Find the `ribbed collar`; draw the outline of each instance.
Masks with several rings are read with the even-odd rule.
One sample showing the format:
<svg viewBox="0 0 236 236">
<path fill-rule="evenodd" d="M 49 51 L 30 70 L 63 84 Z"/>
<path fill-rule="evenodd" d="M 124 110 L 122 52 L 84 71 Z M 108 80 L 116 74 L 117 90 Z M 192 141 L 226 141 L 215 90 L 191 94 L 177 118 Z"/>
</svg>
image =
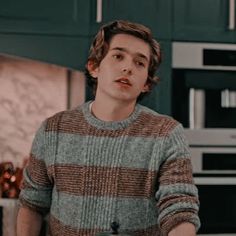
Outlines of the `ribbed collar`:
<svg viewBox="0 0 236 236">
<path fill-rule="evenodd" d="M 136 120 L 139 115 L 141 111 L 141 105 L 138 104 L 137 103 L 133 112 L 128 118 L 121 121 L 103 121 L 96 118 L 91 112 L 89 108 L 89 104 L 90 105 L 92 101 L 87 101 L 82 107 L 82 111 L 84 115 L 84 116 L 88 123 L 98 128 L 102 129 L 115 130 L 119 129 L 123 129 L 127 127 L 135 120 Z"/>
</svg>

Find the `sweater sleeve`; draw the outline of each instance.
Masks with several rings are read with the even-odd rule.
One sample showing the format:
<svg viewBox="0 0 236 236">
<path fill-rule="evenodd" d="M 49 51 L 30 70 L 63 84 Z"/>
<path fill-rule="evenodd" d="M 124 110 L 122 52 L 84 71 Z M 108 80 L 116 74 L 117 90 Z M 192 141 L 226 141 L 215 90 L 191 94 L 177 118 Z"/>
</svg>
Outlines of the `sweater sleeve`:
<svg viewBox="0 0 236 236">
<path fill-rule="evenodd" d="M 50 207 L 51 201 L 52 183 L 52 179 L 49 174 L 50 170 L 47 165 L 46 158 L 47 160 L 48 146 L 46 142 L 46 135 L 45 128 L 46 122 L 43 123 L 36 133 L 32 146 L 28 162 L 24 170 L 23 175 L 23 180 L 21 188 L 21 192 L 19 197 L 20 207 L 27 207 L 42 214 L 46 214 Z"/>
<path fill-rule="evenodd" d="M 184 222 L 189 222 L 194 224 L 197 232 L 200 226 L 200 221 L 198 215 L 199 206 L 198 191 L 194 183 L 192 173 L 192 168 L 188 146 L 183 133 L 183 127 L 179 123 L 165 138 L 163 150 L 163 162 L 160 168 L 159 175 L 159 187 L 156 193 L 156 198 L 158 202 L 158 208 L 159 216 L 158 221 L 162 232 L 165 236 L 177 225 Z"/>
</svg>

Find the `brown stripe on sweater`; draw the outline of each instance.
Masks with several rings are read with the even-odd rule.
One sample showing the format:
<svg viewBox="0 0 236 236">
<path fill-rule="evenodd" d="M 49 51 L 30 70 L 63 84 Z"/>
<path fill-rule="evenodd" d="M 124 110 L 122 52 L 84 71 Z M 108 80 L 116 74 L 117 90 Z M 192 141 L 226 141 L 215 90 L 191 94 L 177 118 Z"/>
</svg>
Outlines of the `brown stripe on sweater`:
<svg viewBox="0 0 236 236">
<path fill-rule="evenodd" d="M 160 212 L 170 206 L 176 203 L 184 203 L 199 204 L 199 201 L 197 197 L 195 196 L 188 195 L 172 194 L 173 195 L 168 195 L 168 196 L 161 199 L 157 205 L 158 208 Z"/>
<path fill-rule="evenodd" d="M 189 184 L 193 184 L 192 167 L 190 159 L 184 158 L 181 158 L 177 159 L 165 162 L 162 167 L 160 171 L 160 184 L 163 185 L 167 185 L 180 183 Z"/>
<path fill-rule="evenodd" d="M 104 231 L 100 229 L 76 229 L 70 226 L 65 225 L 60 221 L 52 215 L 50 215 L 49 220 L 49 235 L 52 236 L 94 236 L 99 232 Z"/>
<path fill-rule="evenodd" d="M 173 228 L 182 223 L 191 222 L 191 219 L 196 216 L 197 213 L 195 212 L 180 212 L 173 215 L 173 214 L 166 217 L 160 222 L 160 226 L 162 233 L 163 236 L 167 236 L 168 234 Z"/>
<path fill-rule="evenodd" d="M 169 117 L 165 116 L 159 116 L 147 113 L 142 112 L 135 122 L 130 126 L 128 130 L 128 134 L 131 136 L 152 137 L 161 137 L 169 135 L 170 132 L 176 127 L 178 123 L 173 119 Z"/>
<path fill-rule="evenodd" d="M 64 112 L 61 112 L 57 113 L 51 117 L 46 120 L 46 126 L 45 130 L 48 131 L 57 131 L 58 129 L 58 125 L 62 116 Z"/>
<path fill-rule="evenodd" d="M 31 154 L 29 159 L 28 164 L 26 167 L 26 170 L 29 174 L 33 182 L 39 185 L 44 186 L 50 186 L 51 184 L 50 178 L 49 177 L 47 173 L 47 168 L 45 162 L 41 160 L 37 159 Z"/>
<path fill-rule="evenodd" d="M 54 169 L 55 169 L 56 181 L 57 179 L 56 186 L 58 191 L 64 192 L 75 195 L 82 195 L 98 196 L 143 197 L 149 197 L 154 195 L 154 184 L 156 176 L 156 171 L 149 171 L 141 169 L 121 168 L 98 167 L 88 166 L 64 165 L 56 165 Z"/>
<path fill-rule="evenodd" d="M 81 110 L 73 110 L 71 111 L 61 112 L 50 118 L 47 121 L 46 131 L 58 131 L 63 133 L 67 133 L 85 135 L 92 135 L 98 137 L 102 136 L 113 137 L 118 137 L 126 135 L 132 136 L 149 137 L 161 137 L 166 136 L 177 126 L 178 122 L 171 118 L 166 116 L 159 116 L 147 113 L 142 112 L 138 117 L 135 122 L 128 127 L 124 129 L 116 130 L 99 129 L 89 124 L 86 120 Z M 61 121 L 58 123 L 59 119 Z"/>
</svg>

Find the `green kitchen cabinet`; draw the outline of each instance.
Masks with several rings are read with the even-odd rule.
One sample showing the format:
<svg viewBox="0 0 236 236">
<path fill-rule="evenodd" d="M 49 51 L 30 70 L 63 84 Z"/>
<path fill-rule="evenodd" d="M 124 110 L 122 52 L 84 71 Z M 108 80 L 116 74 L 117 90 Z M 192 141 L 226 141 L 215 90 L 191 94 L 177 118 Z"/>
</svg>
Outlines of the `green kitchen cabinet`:
<svg viewBox="0 0 236 236">
<path fill-rule="evenodd" d="M 235 12 L 236 10 L 234 4 L 236 4 L 234 0 L 233 1 L 229 0 L 173 0 L 172 4 L 173 10 L 173 40 L 186 41 L 194 41 L 217 42 L 221 42 L 236 43 L 236 25 Z"/>
<path fill-rule="evenodd" d="M 81 0 L 43 0 L 39 1 L 23 0 L 19 1 L 15 0 L 1 1 L 0 14 L 0 53 L 33 59 L 68 67 L 80 70 L 84 69 L 84 64 L 87 58 L 89 48 L 92 38 L 102 24 L 117 19 L 130 20 L 144 24 L 151 28 L 155 37 L 159 40 L 171 39 L 171 0 L 151 0 L 147 1 L 135 0 L 89 0 L 85 1 Z"/>
<path fill-rule="evenodd" d="M 90 31 L 91 17 L 91 1 L 75 0 L 42 0 L 38 1 L 26 0 L 9 0 L 7 1 L 1 1 L 0 14 L 0 33 L 22 33 L 29 34 L 52 35 L 89 35 Z"/>
<path fill-rule="evenodd" d="M 101 24 L 108 22 L 115 20 L 120 19 L 128 20 L 140 23 L 145 25 L 151 29 L 155 37 L 159 39 L 171 39 L 171 0 L 150 0 L 146 1 L 142 0 L 105 0 L 99 1 L 101 5 L 101 23 L 99 24 L 92 24 L 92 31 L 95 33 Z M 91 8 L 97 9 L 96 4 Z M 92 15 L 96 15 L 93 11 Z"/>
<path fill-rule="evenodd" d="M 23 0 L 19 1 L 15 0 L 9 0 L 7 1 L 2 1 L 0 9 L 0 53 L 37 60 L 44 62 L 60 65 L 80 70 L 84 68 L 84 64 L 87 58 L 89 47 L 89 39 L 91 20 L 96 17 L 91 17 L 91 1 L 75 0 L 52 0 L 48 1 L 44 0 L 39 1 Z"/>
<path fill-rule="evenodd" d="M 65 36 L 61 37 L 55 36 L 28 35 L 18 34 L 14 35 L 8 34 L 0 34 L 0 53 L 24 58 L 27 59 L 31 59 L 62 66 L 67 67 L 78 70 L 84 70 L 84 66 L 87 58 L 89 47 L 90 46 L 87 38 L 83 37 L 71 37 Z"/>
<path fill-rule="evenodd" d="M 147 1 L 139 0 L 85 0 L 43 0 L 39 1 L 23 0 L 19 1 L 15 0 L 9 0 L 7 1 L 2 1 L 0 11 L 0 33 L 20 33 L 31 34 L 67 36 L 69 35 L 78 36 L 89 36 L 94 35 L 102 24 L 113 20 L 120 19 L 130 20 L 144 24 L 151 28 L 155 36 L 161 39 L 169 39 L 171 35 L 171 0 L 151 0 Z"/>
</svg>

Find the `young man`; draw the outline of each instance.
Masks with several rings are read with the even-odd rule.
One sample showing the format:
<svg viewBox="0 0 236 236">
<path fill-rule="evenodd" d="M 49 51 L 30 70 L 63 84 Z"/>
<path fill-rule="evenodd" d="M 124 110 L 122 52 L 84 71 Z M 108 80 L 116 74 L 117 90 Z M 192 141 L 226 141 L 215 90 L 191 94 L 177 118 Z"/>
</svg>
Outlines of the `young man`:
<svg viewBox="0 0 236 236">
<path fill-rule="evenodd" d="M 137 99 L 143 94 L 149 91 L 156 81 L 155 72 L 161 61 L 160 49 L 159 44 L 153 39 L 149 29 L 141 25 L 125 21 L 115 21 L 102 27 L 98 33 L 91 47 L 87 65 L 87 75 L 95 87 L 95 99 L 73 110 L 61 112 L 45 120 L 37 133 L 33 143 L 29 162 L 24 173 L 24 180 L 20 198 L 21 205 L 19 210 L 17 231 L 19 236 L 38 235 L 40 230 L 43 215 L 49 212 L 49 227 L 50 235 L 93 236 L 102 231 L 109 231 L 111 222 L 118 222 L 120 225 L 119 232 L 127 232 L 132 235 L 153 236 L 161 235 L 176 236 L 194 236 L 199 226 L 198 209 L 199 205 L 196 187 L 193 182 L 191 165 L 188 148 L 183 135 L 183 128 L 178 122 L 167 116 L 161 115 L 137 103 Z"/>
</svg>

